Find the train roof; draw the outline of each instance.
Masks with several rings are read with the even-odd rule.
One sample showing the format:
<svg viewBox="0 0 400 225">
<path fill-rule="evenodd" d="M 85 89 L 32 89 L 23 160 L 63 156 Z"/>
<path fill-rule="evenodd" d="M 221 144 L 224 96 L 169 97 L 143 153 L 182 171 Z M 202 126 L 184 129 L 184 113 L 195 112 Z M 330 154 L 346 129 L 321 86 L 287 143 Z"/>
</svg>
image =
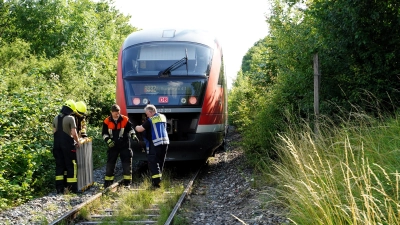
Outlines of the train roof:
<svg viewBox="0 0 400 225">
<path fill-rule="evenodd" d="M 150 29 L 148 30 L 143 30 L 134 32 L 129 35 L 124 42 L 122 48 L 124 49 L 130 46 L 143 43 L 152 42 L 191 42 L 206 45 L 213 48 L 215 43 L 219 44 L 217 38 L 211 33 L 205 30 L 195 29 Z"/>
</svg>

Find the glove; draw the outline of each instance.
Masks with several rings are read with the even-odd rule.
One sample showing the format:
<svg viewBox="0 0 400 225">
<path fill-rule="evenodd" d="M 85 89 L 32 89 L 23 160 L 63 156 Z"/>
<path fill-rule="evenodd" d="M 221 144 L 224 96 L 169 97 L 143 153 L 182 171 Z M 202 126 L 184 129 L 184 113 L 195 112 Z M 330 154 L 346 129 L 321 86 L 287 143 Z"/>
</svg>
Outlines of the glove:
<svg viewBox="0 0 400 225">
<path fill-rule="evenodd" d="M 113 140 L 109 138 L 106 142 L 109 148 L 115 147 L 114 146 L 115 144 Z"/>
<path fill-rule="evenodd" d="M 131 137 L 134 141 L 139 142 L 139 141 L 135 133 L 131 133 Z"/>
</svg>

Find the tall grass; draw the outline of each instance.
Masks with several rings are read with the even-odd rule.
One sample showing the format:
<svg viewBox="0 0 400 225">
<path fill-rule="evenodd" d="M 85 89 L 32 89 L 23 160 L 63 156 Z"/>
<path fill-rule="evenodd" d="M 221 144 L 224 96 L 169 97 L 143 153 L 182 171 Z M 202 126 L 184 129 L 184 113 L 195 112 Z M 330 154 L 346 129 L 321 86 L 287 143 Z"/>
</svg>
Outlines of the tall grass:
<svg viewBox="0 0 400 225">
<path fill-rule="evenodd" d="M 384 121 L 375 119 L 363 114 L 351 114 L 348 119 L 343 119 L 339 125 L 326 118 L 320 119 L 318 136 L 314 133 L 312 128 L 305 122 L 300 125 L 290 125 L 287 133 L 281 134 L 275 144 L 275 149 L 279 156 L 279 162 L 274 162 L 273 166 L 276 172 L 272 179 L 277 183 L 277 188 L 281 197 L 280 201 L 287 205 L 290 212 L 288 217 L 295 224 L 322 224 L 326 225 L 351 224 L 400 224 L 399 180 L 400 158 L 400 126 L 397 118 L 389 119 Z"/>
</svg>

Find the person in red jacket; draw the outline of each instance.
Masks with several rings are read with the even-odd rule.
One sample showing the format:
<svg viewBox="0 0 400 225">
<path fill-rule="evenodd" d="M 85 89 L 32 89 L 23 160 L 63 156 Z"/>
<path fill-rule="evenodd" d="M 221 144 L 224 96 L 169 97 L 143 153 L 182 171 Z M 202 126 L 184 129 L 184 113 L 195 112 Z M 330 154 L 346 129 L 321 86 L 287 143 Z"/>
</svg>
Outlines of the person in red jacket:
<svg viewBox="0 0 400 225">
<path fill-rule="evenodd" d="M 136 135 L 132 125 L 127 116 L 120 114 L 120 108 L 117 104 L 113 104 L 111 108 L 111 115 L 105 119 L 104 119 L 102 131 L 102 136 L 108 147 L 107 156 L 106 172 L 105 176 L 104 189 L 111 185 L 114 181 L 114 172 L 117 160 L 119 155 L 121 160 L 123 172 L 123 184 L 128 187 L 131 183 L 132 177 L 132 161 L 133 153 L 130 147 L 130 138 L 133 138 L 134 141 L 137 141 Z"/>
</svg>

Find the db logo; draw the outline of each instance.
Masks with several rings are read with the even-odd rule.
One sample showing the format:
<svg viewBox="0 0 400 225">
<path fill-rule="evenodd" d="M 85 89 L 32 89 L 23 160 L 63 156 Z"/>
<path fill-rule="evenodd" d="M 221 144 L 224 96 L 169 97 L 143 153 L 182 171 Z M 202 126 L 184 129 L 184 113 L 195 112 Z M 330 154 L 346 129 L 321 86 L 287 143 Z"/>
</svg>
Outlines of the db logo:
<svg viewBox="0 0 400 225">
<path fill-rule="evenodd" d="M 168 103 L 168 97 L 166 96 L 160 96 L 158 100 L 159 103 Z"/>
</svg>

